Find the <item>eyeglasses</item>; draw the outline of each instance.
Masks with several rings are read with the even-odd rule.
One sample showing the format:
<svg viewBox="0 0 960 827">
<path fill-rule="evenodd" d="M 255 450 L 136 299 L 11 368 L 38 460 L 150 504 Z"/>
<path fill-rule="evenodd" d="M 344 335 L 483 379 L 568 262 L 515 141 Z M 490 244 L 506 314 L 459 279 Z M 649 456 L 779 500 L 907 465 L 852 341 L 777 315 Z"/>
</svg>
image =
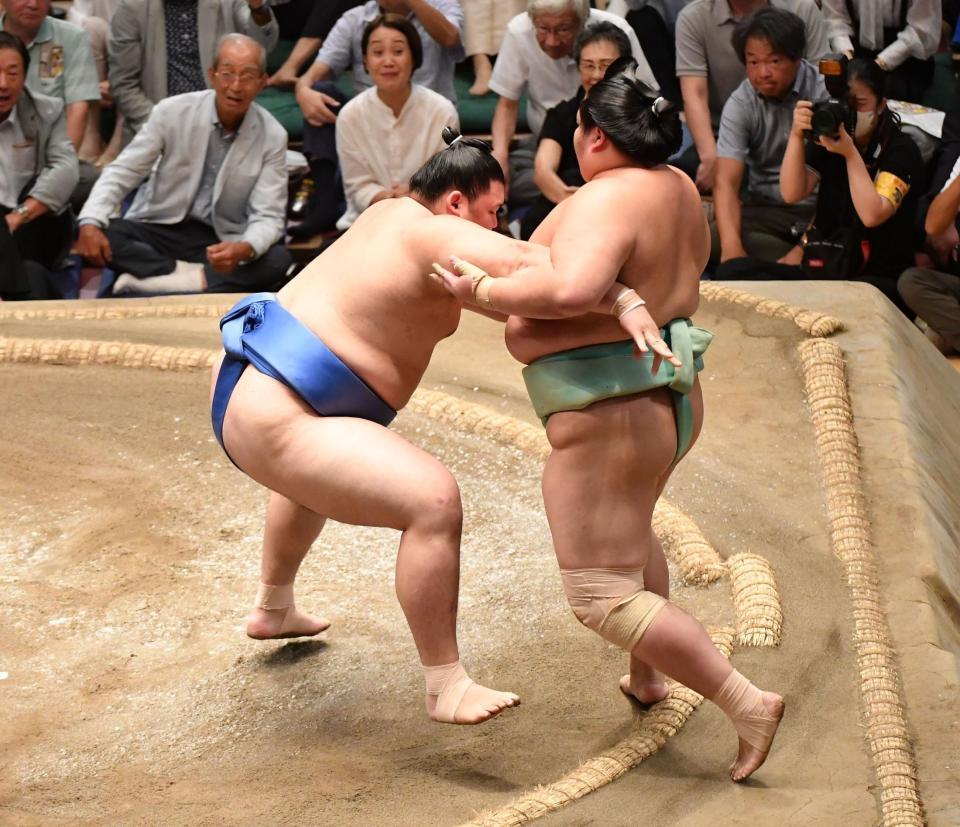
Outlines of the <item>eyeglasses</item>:
<svg viewBox="0 0 960 827">
<path fill-rule="evenodd" d="M 573 37 L 578 33 L 578 28 L 567 26 L 551 27 L 547 27 L 539 25 L 534 25 L 535 34 L 539 37 L 545 37 L 552 35 L 564 39 Z"/>
<path fill-rule="evenodd" d="M 602 61 L 598 63 L 594 63 L 590 61 L 581 61 L 580 66 L 581 69 L 588 72 L 599 72 L 604 73 L 614 61 Z"/>
<path fill-rule="evenodd" d="M 223 82 L 230 86 L 237 81 L 243 86 L 249 86 L 258 82 L 262 76 L 261 73 L 252 71 L 244 71 L 239 73 L 232 71 L 218 71 L 214 74 Z"/>
</svg>

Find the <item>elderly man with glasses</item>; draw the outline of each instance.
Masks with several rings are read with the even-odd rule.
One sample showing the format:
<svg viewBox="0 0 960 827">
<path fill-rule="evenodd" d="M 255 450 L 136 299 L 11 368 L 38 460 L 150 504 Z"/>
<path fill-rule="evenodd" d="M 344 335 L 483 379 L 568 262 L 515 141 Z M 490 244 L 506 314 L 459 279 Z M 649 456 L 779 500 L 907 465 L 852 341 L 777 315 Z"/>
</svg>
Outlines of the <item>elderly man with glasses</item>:
<svg viewBox="0 0 960 827">
<path fill-rule="evenodd" d="M 547 111 L 575 95 L 580 85 L 580 75 L 572 53 L 577 37 L 586 24 L 608 21 L 623 29 L 629 39 L 633 56 L 638 61 L 638 77 L 655 90 L 659 86 L 643 54 L 635 33 L 623 17 L 590 8 L 588 0 L 529 0 L 527 11 L 513 18 L 508 25 L 489 86 L 499 96 L 492 124 L 494 153 L 508 179 L 510 204 L 514 206 L 531 203 L 540 192 L 533 179 L 537 139 Z M 521 140 L 512 153 L 510 148 L 516 132 L 520 98 L 525 90 L 528 98 L 526 117 L 532 136 Z"/>
<path fill-rule="evenodd" d="M 92 264 L 109 264 L 118 277 L 113 287 L 114 294 L 154 294 L 178 292 L 234 292 L 278 289 L 284 282 L 292 260 L 282 243 L 287 189 L 285 158 L 287 135 L 279 123 L 253 100 L 266 84 L 264 47 L 245 35 L 229 34 L 221 39 L 208 78 L 213 89 L 174 96 L 159 103 L 131 144 L 104 170 L 79 216 L 80 230 L 76 250 Z M 124 219 L 110 220 L 123 199 L 140 186 Z"/>
</svg>

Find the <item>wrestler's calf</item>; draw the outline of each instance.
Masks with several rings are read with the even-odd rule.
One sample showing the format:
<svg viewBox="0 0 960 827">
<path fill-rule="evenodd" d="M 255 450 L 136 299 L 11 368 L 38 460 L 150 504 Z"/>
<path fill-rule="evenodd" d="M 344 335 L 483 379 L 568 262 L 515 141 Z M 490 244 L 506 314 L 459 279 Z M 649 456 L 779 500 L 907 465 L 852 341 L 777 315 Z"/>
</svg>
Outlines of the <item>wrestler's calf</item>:
<svg viewBox="0 0 960 827">
<path fill-rule="evenodd" d="M 605 639 L 628 651 L 631 655 L 671 675 L 677 674 L 664 663 L 664 652 L 670 651 L 674 658 L 685 659 L 687 648 L 694 655 L 697 645 L 687 646 L 705 633 L 699 623 L 675 607 L 660 595 L 644 590 L 643 570 L 595 569 L 561 570 L 565 593 L 577 619 Z M 726 713 L 738 734 L 738 754 L 729 771 L 733 781 L 743 781 L 764 762 L 784 711 L 783 699 L 774 693 L 762 691 L 731 666 L 723 680 L 713 684 L 712 692 L 698 680 L 688 678 L 685 683 L 708 697 Z M 659 638 L 652 653 L 640 643 L 662 613 L 664 620 L 655 628 L 653 636 Z"/>
</svg>

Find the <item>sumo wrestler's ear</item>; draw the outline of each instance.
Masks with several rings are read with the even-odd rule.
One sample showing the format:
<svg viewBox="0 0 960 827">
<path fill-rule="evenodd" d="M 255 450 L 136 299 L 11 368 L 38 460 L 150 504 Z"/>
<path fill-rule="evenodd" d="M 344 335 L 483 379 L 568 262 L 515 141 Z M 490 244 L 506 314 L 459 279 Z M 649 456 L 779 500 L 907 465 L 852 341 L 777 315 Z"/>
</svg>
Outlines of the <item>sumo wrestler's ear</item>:
<svg viewBox="0 0 960 827">
<path fill-rule="evenodd" d="M 455 189 L 448 192 L 444 197 L 444 204 L 448 212 L 454 214 L 459 214 L 464 202 L 463 192 Z"/>
<path fill-rule="evenodd" d="M 597 151 L 602 151 L 608 147 L 611 143 L 609 138 L 601 127 L 596 127 L 590 137 L 589 147 Z"/>
</svg>

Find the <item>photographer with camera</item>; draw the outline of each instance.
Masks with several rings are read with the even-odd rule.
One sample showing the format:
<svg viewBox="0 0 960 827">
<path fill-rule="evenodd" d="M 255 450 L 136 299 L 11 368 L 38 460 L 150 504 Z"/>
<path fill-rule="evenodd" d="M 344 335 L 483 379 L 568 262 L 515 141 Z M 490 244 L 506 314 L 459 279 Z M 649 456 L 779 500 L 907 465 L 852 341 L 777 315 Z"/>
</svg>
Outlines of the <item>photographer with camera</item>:
<svg viewBox="0 0 960 827">
<path fill-rule="evenodd" d="M 821 61 L 821 72 L 827 71 L 827 88 L 835 98 L 815 105 L 803 99 L 797 103 L 780 173 L 780 189 L 785 203 L 799 203 L 819 185 L 815 216 L 805 235 L 801 262 L 797 265 L 767 264 L 749 259 L 735 259 L 718 267 L 718 277 L 733 279 L 836 279 L 866 282 L 878 288 L 904 312 L 908 312 L 895 287 L 899 275 L 913 264 L 915 241 L 914 219 L 917 195 L 911 187 L 922 183 L 923 164 L 919 150 L 911 138 L 901 132 L 898 116 L 886 108 L 883 71 L 872 61 L 857 58 L 848 65 L 843 58 Z M 835 93 L 841 85 L 847 91 L 842 97 Z"/>
</svg>

